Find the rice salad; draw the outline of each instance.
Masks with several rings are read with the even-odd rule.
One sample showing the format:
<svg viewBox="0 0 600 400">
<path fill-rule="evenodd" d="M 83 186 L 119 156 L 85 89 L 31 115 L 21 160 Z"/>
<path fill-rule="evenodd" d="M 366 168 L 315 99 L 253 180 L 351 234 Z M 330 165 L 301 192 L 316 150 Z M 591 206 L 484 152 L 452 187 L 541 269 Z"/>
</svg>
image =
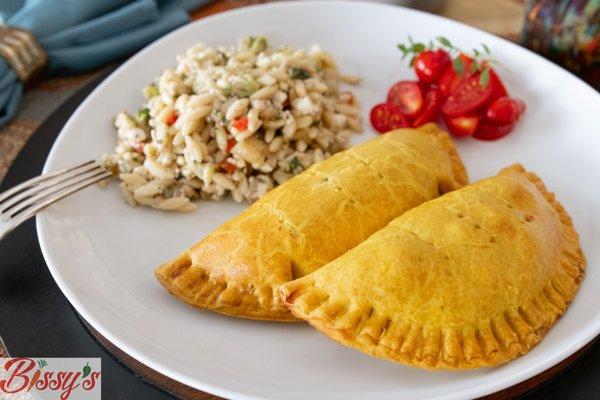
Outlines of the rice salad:
<svg viewBox="0 0 600 400">
<path fill-rule="evenodd" d="M 186 53 L 177 57 L 177 67 L 167 70 L 143 91 L 147 101 L 135 116 L 123 111 L 115 117 L 118 141 L 114 154 L 103 155 L 102 163 L 121 179 L 120 187 L 127 202 L 133 206 L 139 204 L 163 210 L 192 211 L 197 207 L 192 201 L 198 199 L 218 200 L 229 194 L 238 202 L 256 200 L 273 188 L 312 165 L 347 147 L 351 135 L 362 131 L 359 102 L 351 92 L 339 90 L 341 83 L 357 84 L 359 80 L 352 76 L 342 76 L 331 56 L 316 45 L 307 50 L 295 50 L 289 47 L 272 48 L 265 37 L 246 37 L 230 48 L 213 48 L 199 44 L 188 49 Z"/>
</svg>

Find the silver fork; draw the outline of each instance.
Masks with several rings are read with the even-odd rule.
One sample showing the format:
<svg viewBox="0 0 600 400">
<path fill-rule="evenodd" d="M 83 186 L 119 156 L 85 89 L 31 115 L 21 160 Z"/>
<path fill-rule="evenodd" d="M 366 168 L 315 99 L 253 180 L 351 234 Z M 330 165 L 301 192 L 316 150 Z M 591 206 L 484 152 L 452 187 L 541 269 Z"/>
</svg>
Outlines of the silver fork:
<svg viewBox="0 0 600 400">
<path fill-rule="evenodd" d="M 0 337 L 0 358 L 9 357 L 11 357 L 10 356 L 7 349 L 1 336 Z"/>
<path fill-rule="evenodd" d="M 63 198 L 84 188 L 109 177 L 112 174 L 96 162 L 92 160 L 63 170 L 41 175 L 31 179 L 0 194 L 0 240 L 12 230 L 47 206 Z"/>
</svg>

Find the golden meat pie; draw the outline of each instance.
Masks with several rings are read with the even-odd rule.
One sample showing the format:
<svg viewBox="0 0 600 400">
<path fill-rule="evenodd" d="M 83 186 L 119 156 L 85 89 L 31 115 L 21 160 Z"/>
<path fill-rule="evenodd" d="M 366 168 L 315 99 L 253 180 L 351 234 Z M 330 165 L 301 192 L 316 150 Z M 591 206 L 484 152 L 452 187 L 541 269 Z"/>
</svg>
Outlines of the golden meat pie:
<svg viewBox="0 0 600 400">
<path fill-rule="evenodd" d="M 433 369 L 469 369 L 500 364 L 526 353 L 539 342 L 572 300 L 583 276 L 585 261 L 570 217 L 537 176 L 516 165 L 502 171 L 496 176 L 447 194 L 410 210 L 345 254 L 311 274 L 283 285 L 280 290 L 282 298 L 294 315 L 307 321 L 331 339 L 374 356 L 414 366 Z"/>
<path fill-rule="evenodd" d="M 278 289 L 281 284 L 308 274 L 351 249 L 405 211 L 435 197 L 466 184 L 467 178 L 463 165 L 447 134 L 432 123 L 417 129 L 404 129 L 391 132 L 342 152 L 308 169 L 270 192 L 239 215 L 225 223 L 201 241 L 156 270 L 156 276 L 162 285 L 180 299 L 194 306 L 240 317 L 270 320 L 296 320 L 278 300 Z"/>
</svg>

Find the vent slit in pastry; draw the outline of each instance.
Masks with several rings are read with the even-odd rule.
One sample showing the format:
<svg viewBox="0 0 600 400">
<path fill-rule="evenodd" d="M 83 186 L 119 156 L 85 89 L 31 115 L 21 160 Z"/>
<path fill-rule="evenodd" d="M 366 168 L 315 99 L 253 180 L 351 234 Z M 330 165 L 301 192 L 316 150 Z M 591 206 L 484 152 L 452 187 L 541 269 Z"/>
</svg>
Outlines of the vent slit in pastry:
<svg viewBox="0 0 600 400">
<path fill-rule="evenodd" d="M 305 171 L 271 191 L 236 217 L 222 225 L 204 239 L 174 259 L 155 270 L 161 284 L 180 299 L 194 306 L 240 317 L 270 320 L 297 320 L 278 299 L 278 288 L 282 284 L 310 273 L 338 257 L 357 245 L 402 213 L 445 192 L 459 188 L 467 183 L 466 172 L 448 136 L 432 123 L 417 129 L 405 129 L 391 132 L 337 154 Z M 318 300 L 324 301 L 320 295 L 300 292 L 296 298 L 308 308 L 319 309 Z M 347 321 L 356 329 L 364 313 L 363 309 Z M 209 279 L 198 279 L 207 275 Z"/>
<path fill-rule="evenodd" d="M 333 340 L 377 357 L 425 368 L 468 369 L 502 364 L 526 353 L 539 342 L 572 301 L 582 279 L 585 263 L 576 232 L 567 213 L 537 176 L 516 165 L 501 171 L 497 176 L 446 194 L 406 212 L 351 250 L 309 275 L 281 286 L 280 297 L 295 316 L 305 320 Z M 306 309 L 298 297 L 289 296 L 297 291 L 327 296 L 327 302 L 350 305 L 345 313 L 328 314 L 328 308 Z M 392 321 L 382 334 L 381 323 L 387 320 Z M 371 316 L 362 321 L 360 315 Z"/>
</svg>

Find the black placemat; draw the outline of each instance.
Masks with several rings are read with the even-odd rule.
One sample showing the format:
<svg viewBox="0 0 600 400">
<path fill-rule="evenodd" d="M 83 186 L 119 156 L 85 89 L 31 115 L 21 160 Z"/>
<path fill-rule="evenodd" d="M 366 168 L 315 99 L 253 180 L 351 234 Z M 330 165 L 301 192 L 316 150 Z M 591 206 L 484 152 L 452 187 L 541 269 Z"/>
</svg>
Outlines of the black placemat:
<svg viewBox="0 0 600 400">
<path fill-rule="evenodd" d="M 100 357 L 102 361 L 102 397 L 106 399 L 139 399 L 158 400 L 173 399 L 169 395 L 139 379 L 104 350 L 87 331 L 51 276 L 41 253 L 36 234 L 35 221 L 31 219 L 7 236 L 0 244 L 0 333 L 11 356 L 54 357 Z M 77 93 L 45 121 L 31 138 L 17 158 L 0 186 L 0 192 L 41 173 L 44 161 L 56 137 L 67 120 L 76 108 L 105 77 L 103 76 Z"/>
<path fill-rule="evenodd" d="M 34 221 L 30 220 L 14 231 L 0 243 L 0 332 L 12 356 L 51 357 L 102 357 L 102 386 L 103 399 L 171 399 L 170 395 L 142 381 L 101 347 L 87 331 L 49 273 L 38 244 Z M 60 130 L 76 108 L 85 98 L 106 76 L 103 76 L 80 91 L 48 118 L 28 142 L 13 164 L 0 188 L 0 192 L 40 173 L 47 155 Z M 592 350 L 558 377 L 524 398 L 529 400 L 556 399 L 600 399 L 600 346 L 596 345 Z"/>
</svg>

